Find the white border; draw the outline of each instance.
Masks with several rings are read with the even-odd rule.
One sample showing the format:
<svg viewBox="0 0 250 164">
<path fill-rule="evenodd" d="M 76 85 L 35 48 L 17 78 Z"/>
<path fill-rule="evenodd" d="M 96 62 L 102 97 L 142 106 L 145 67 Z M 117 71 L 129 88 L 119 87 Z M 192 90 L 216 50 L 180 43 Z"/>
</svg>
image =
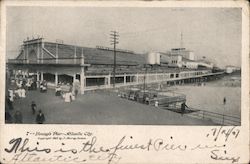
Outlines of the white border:
<svg viewBox="0 0 250 164">
<path fill-rule="evenodd" d="M 232 142 L 231 148 L 235 148 L 235 150 L 229 149 L 235 153 L 239 153 L 242 155 L 241 162 L 245 162 L 249 161 L 249 84 L 249 12 L 248 3 L 244 1 L 196 1 L 170 1 L 166 2 L 156 1 L 145 2 L 139 1 L 121 1 L 117 2 L 111 1 L 44 1 L 1 1 L 1 42 L 0 53 L 1 51 L 0 69 L 1 77 L 5 77 L 5 70 L 6 36 L 6 6 L 57 6 L 61 7 L 65 6 L 70 7 L 78 6 L 85 7 L 153 7 L 200 7 L 198 8 L 207 7 L 238 7 L 242 8 L 242 66 L 242 78 L 241 101 L 241 126 L 237 128 L 241 129 L 241 135 L 237 142 Z M 118 139 L 121 135 L 128 134 L 133 134 L 137 138 L 144 140 L 148 137 L 165 136 L 169 134 L 176 135 L 176 139 L 181 143 L 186 141 L 191 142 L 197 142 L 197 138 L 199 138 L 201 142 L 207 142 L 205 139 L 201 138 L 201 133 L 212 128 L 211 126 L 159 126 L 111 125 L 43 125 L 41 128 L 39 125 L 14 125 L 12 124 L 4 125 L 4 110 L 1 110 L 1 145 L 6 145 L 9 138 L 14 137 L 18 135 L 23 136 L 25 132 L 23 131 L 36 131 L 39 126 L 40 131 L 56 130 L 58 131 L 73 130 L 77 131 L 83 129 L 87 130 L 102 136 L 103 141 L 107 145 L 117 138 Z M 160 154 L 158 159 L 149 159 L 150 155 L 157 155 L 153 153 L 146 156 L 140 156 L 140 152 L 135 152 L 136 156 L 131 156 L 134 158 L 128 158 L 126 162 L 147 162 L 151 163 L 154 162 L 158 163 L 167 162 L 174 163 L 178 162 L 185 163 L 188 161 L 192 163 L 199 163 L 202 159 L 206 163 L 218 163 L 218 161 L 208 161 L 205 153 L 197 154 L 185 154 L 178 157 L 178 154 L 169 154 L 168 159 L 164 158 L 164 154 Z M 1 98 L 1 108 L 4 109 L 4 89 L 2 89 L 0 94 Z M 5 86 L 4 80 L 0 80 L 0 85 Z M 3 155 L 3 152 L 1 148 L 1 159 Z M 106 132 L 114 132 L 110 134 Z M 185 136 L 185 140 L 181 137 Z"/>
</svg>

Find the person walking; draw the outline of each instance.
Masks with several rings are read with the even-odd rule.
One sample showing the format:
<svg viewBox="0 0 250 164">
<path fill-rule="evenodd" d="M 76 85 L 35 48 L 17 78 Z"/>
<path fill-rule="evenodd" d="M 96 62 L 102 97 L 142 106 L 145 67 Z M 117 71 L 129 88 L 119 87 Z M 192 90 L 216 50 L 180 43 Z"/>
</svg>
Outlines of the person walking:
<svg viewBox="0 0 250 164">
<path fill-rule="evenodd" d="M 5 111 L 5 122 L 8 123 L 12 123 L 12 118 L 11 114 L 7 111 Z"/>
<path fill-rule="evenodd" d="M 9 110 L 13 110 L 14 109 L 13 102 L 12 100 L 14 99 L 11 99 L 10 95 L 7 99 L 6 97 L 7 101 L 6 99 L 8 107 Z"/>
<path fill-rule="evenodd" d="M 181 111 L 182 117 L 185 112 L 186 106 L 188 109 L 188 105 L 187 107 L 186 102 L 183 102 L 181 105 Z"/>
<path fill-rule="evenodd" d="M 19 110 L 17 110 L 14 115 L 14 123 L 15 123 L 19 124 L 17 123 L 23 123 L 23 119 L 22 114 Z"/>
<path fill-rule="evenodd" d="M 158 107 L 159 105 L 159 103 L 156 99 L 155 103 L 155 107 Z"/>
<path fill-rule="evenodd" d="M 38 124 L 43 124 L 45 120 L 45 117 L 41 110 L 40 109 L 38 115 L 37 113 L 36 122 Z"/>
<path fill-rule="evenodd" d="M 35 102 L 33 100 L 31 104 L 32 114 L 34 115 L 36 111 L 37 106 Z"/>
<path fill-rule="evenodd" d="M 55 91 L 55 96 L 61 96 L 61 94 L 62 90 L 60 85 L 57 85 Z"/>
<path fill-rule="evenodd" d="M 226 105 L 226 97 L 224 97 L 223 102 L 224 105 Z"/>
</svg>

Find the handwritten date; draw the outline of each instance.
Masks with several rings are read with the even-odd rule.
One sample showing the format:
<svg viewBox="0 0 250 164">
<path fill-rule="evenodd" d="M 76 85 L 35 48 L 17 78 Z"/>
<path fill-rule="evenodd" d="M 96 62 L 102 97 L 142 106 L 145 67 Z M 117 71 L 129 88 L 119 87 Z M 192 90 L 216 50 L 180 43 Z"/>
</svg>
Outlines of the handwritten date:
<svg viewBox="0 0 250 164">
<path fill-rule="evenodd" d="M 218 128 L 212 128 L 210 132 L 207 135 L 207 137 L 212 137 L 213 140 L 216 141 L 220 138 L 224 139 L 226 143 L 227 140 L 228 141 L 229 138 L 233 138 L 235 139 L 239 136 L 240 132 L 239 128 L 238 130 L 237 127 L 226 127 L 222 126 Z"/>
</svg>

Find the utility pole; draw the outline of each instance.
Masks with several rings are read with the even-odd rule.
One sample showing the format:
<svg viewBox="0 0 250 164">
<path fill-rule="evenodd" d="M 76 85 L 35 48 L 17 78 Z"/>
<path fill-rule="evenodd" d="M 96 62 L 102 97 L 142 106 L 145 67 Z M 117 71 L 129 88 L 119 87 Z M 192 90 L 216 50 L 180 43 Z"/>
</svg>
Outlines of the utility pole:
<svg viewBox="0 0 250 164">
<path fill-rule="evenodd" d="M 116 44 L 120 43 L 118 42 L 118 38 L 119 36 L 117 31 L 111 31 L 110 35 L 111 37 L 110 36 L 111 41 L 111 45 L 115 46 L 113 48 L 114 55 L 114 59 L 113 74 L 113 88 L 115 88 L 115 84 L 116 72 Z"/>
<path fill-rule="evenodd" d="M 184 48 L 183 41 L 183 33 L 181 31 L 181 39 L 180 48 Z"/>
<path fill-rule="evenodd" d="M 148 69 L 147 64 L 145 64 L 144 67 L 145 68 L 144 81 L 143 80 L 144 84 L 143 82 L 143 89 L 145 95 L 146 88 L 146 84 L 147 76 L 146 78 L 147 74 L 147 67 Z"/>
</svg>

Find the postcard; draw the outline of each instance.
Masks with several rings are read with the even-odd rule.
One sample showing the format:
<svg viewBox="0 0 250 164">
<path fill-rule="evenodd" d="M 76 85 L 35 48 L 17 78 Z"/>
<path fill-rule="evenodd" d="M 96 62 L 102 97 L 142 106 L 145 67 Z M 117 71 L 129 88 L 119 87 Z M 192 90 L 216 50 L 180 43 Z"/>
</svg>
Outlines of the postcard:
<svg viewBox="0 0 250 164">
<path fill-rule="evenodd" d="M 244 1 L 106 1 L 1 1 L 1 73 L 2 77 L 1 84 L 1 142 L 0 161 L 7 164 L 74 163 L 84 164 L 91 163 L 123 164 L 145 163 L 249 163 L 249 14 L 249 3 Z"/>
</svg>

